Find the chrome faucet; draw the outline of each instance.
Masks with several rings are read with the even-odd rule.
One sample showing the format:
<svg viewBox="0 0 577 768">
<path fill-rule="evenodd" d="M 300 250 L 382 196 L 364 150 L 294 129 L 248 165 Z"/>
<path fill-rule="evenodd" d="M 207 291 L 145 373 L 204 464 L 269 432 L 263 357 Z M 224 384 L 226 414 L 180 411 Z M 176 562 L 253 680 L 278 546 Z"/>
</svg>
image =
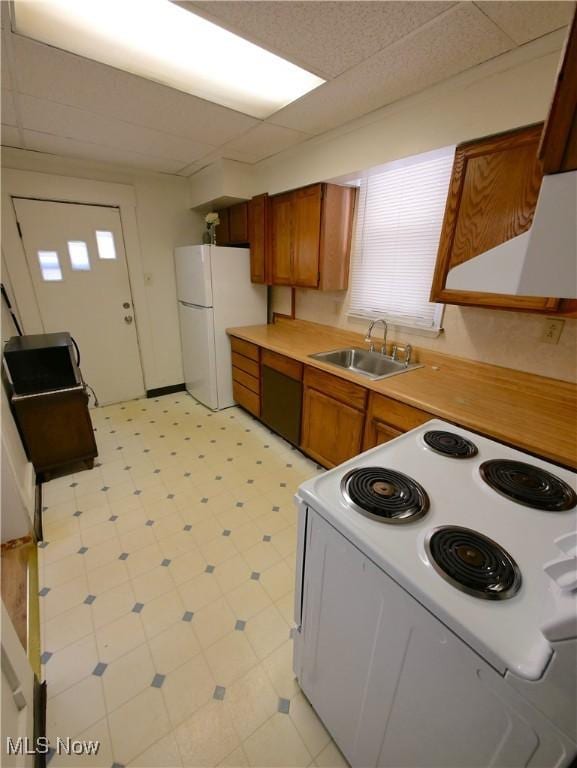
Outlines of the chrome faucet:
<svg viewBox="0 0 577 768">
<path fill-rule="evenodd" d="M 372 339 L 372 333 L 374 326 L 378 323 L 383 323 L 383 343 L 381 347 L 381 354 L 386 355 L 387 326 L 387 322 L 382 318 L 374 320 L 370 323 L 365 340 L 365 342 L 369 342 L 369 351 L 374 353 L 374 343 Z"/>
</svg>

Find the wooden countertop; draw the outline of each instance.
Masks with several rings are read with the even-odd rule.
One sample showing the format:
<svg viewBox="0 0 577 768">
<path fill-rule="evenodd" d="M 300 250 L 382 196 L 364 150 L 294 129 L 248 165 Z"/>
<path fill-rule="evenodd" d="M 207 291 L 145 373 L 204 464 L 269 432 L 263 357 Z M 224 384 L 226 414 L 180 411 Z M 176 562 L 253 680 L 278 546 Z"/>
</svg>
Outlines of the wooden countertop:
<svg viewBox="0 0 577 768">
<path fill-rule="evenodd" d="M 278 319 L 274 324 L 227 329 L 229 334 L 300 361 L 361 385 L 368 389 L 424 410 L 439 417 L 471 429 L 568 467 L 577 468 L 577 386 L 571 383 L 419 349 L 415 358 L 425 366 L 376 382 L 331 365 L 310 359 L 309 355 L 346 346 L 366 347 L 362 335 L 306 321 Z"/>
</svg>

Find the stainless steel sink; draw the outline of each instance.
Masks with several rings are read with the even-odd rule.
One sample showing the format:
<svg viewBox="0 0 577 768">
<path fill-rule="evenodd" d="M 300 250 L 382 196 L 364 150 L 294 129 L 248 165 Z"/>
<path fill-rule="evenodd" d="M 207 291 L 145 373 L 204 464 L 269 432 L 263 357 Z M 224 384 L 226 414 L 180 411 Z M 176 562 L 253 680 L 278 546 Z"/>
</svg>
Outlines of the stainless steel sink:
<svg viewBox="0 0 577 768">
<path fill-rule="evenodd" d="M 417 364 L 406 365 L 380 353 L 374 352 L 359 348 L 344 348 L 310 355 L 311 358 L 367 377 L 372 380 L 377 380 L 403 373 L 424 366 Z"/>
</svg>

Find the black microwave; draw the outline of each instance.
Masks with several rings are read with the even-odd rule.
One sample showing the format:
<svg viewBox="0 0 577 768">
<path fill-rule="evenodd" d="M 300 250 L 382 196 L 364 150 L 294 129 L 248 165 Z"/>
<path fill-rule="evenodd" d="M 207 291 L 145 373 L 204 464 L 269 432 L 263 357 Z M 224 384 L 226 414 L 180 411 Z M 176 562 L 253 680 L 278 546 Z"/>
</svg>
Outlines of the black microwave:
<svg viewBox="0 0 577 768">
<path fill-rule="evenodd" d="M 79 356 L 76 344 L 68 332 L 15 336 L 9 339 L 4 348 L 4 363 L 15 394 L 26 395 L 74 387 L 83 383 L 79 367 Z"/>
</svg>

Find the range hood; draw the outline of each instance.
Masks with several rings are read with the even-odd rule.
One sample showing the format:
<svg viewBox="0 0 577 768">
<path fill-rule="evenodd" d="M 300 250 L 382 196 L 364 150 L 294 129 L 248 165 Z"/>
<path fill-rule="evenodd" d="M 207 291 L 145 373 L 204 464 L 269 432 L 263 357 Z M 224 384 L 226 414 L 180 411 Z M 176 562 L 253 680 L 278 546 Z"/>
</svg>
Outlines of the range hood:
<svg viewBox="0 0 577 768">
<path fill-rule="evenodd" d="M 446 277 L 446 288 L 450 289 L 524 296 L 541 296 L 571 299 L 577 298 L 577 171 L 548 175 L 543 178 L 532 225 L 528 231 L 476 256 L 468 261 L 452 268 Z"/>
</svg>

